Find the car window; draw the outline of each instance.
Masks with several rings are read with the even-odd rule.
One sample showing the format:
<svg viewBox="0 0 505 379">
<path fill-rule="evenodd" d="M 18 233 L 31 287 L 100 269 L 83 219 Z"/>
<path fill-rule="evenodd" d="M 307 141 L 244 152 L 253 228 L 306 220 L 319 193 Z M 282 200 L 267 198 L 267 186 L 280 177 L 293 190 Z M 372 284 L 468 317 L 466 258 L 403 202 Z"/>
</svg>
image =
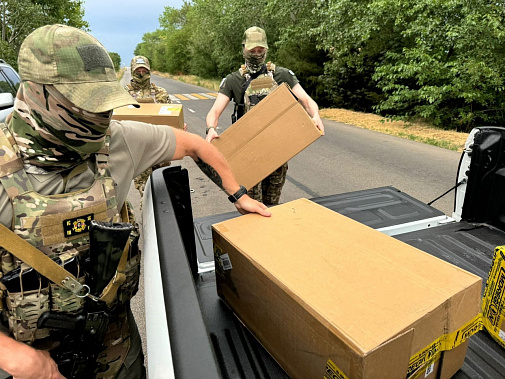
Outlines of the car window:
<svg viewBox="0 0 505 379">
<path fill-rule="evenodd" d="M 2 70 L 3 75 L 0 78 L 1 83 L 0 84 L 0 88 L 2 92 L 11 92 L 15 97 L 16 95 L 17 90 L 19 87 L 20 81 L 18 76 L 11 68 L 7 67 L 3 67 Z"/>
<path fill-rule="evenodd" d="M 12 86 L 8 80 L 5 76 L 1 70 L 0 73 L 0 92 L 3 93 L 10 92 L 11 94 L 14 90 L 12 87 Z"/>
</svg>

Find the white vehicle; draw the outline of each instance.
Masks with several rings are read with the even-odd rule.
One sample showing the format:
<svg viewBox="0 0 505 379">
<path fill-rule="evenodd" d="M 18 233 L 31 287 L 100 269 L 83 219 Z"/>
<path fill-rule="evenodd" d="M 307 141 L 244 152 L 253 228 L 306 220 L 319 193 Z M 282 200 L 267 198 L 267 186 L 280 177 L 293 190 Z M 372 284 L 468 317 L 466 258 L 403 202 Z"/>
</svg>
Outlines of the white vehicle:
<svg viewBox="0 0 505 379">
<path fill-rule="evenodd" d="M 168 167 L 154 172 L 147 187 L 143 203 L 144 254 L 148 368 L 150 378 L 262 378 L 289 379 L 283 370 L 218 297 L 215 280 L 211 224 L 239 216 L 238 211 L 193 220 L 187 171 L 177 167 Z M 485 283 L 491 264 L 495 246 L 505 245 L 505 127 L 481 127 L 470 133 L 455 182 L 456 195 L 454 213 L 449 217 L 436 209 L 392 187 L 384 187 L 317 198 L 313 201 L 482 277 Z M 505 378 L 505 350 L 483 330 L 471 338 L 464 366 L 452 377 L 458 379 Z"/>
<path fill-rule="evenodd" d="M 4 60 L 0 59 L 0 122 L 4 122 L 4 121 L 8 114 L 12 112 L 14 101 L 20 82 L 20 78 L 17 72 L 8 64 Z"/>
</svg>

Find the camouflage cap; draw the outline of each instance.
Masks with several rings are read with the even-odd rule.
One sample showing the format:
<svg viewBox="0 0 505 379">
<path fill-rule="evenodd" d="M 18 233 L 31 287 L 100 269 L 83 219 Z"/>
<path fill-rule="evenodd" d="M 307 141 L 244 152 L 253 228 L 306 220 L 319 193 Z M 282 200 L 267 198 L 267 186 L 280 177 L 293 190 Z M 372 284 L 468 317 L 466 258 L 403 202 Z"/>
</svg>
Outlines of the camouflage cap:
<svg viewBox="0 0 505 379">
<path fill-rule="evenodd" d="M 20 48 L 18 59 L 19 74 L 22 80 L 43 84 L 52 85 L 71 102 L 78 107 L 93 113 L 100 113 L 131 104 L 138 107 L 138 104 L 118 82 L 112 61 L 107 51 L 100 42 L 89 34 L 79 29 L 64 25 L 57 24 L 40 27 L 27 36 Z"/>
<path fill-rule="evenodd" d="M 267 39 L 265 31 L 261 28 L 257 27 L 251 27 L 244 32 L 243 41 L 242 43 L 247 50 L 250 50 L 256 47 L 263 47 L 268 49 Z"/>
<path fill-rule="evenodd" d="M 132 72 L 136 70 L 137 68 L 142 67 L 143 67 L 150 71 L 150 65 L 149 61 L 146 57 L 142 56 L 134 56 L 131 62 L 131 70 Z"/>
</svg>

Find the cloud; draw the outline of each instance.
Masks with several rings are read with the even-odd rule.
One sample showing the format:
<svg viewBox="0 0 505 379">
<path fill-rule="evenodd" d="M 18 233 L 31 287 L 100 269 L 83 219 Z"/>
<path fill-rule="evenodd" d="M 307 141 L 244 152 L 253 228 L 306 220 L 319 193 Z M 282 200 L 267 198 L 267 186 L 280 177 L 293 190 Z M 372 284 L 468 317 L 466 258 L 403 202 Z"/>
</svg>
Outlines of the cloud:
<svg viewBox="0 0 505 379">
<path fill-rule="evenodd" d="M 159 27 L 159 23 L 158 19 L 163 12 L 165 7 L 168 6 L 178 9 L 182 6 L 183 0 L 145 0 L 141 1 L 125 0 L 84 0 L 84 20 L 89 23 L 90 33 L 102 43 L 108 51 L 115 52 L 121 56 L 122 65 L 128 65 L 133 56 L 133 52 L 136 46 L 142 41 L 142 37 L 145 33 L 154 31 Z"/>
</svg>

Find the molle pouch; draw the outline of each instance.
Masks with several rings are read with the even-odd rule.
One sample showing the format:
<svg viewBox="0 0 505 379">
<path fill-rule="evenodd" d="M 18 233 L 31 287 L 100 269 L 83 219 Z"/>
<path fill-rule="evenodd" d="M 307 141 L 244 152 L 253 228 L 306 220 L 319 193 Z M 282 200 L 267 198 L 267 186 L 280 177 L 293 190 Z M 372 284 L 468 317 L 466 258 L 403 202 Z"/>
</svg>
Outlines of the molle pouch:
<svg viewBox="0 0 505 379">
<path fill-rule="evenodd" d="M 249 97 L 251 107 L 252 106 L 254 106 L 258 104 L 262 99 L 266 97 L 266 95 L 254 94 Z"/>
<path fill-rule="evenodd" d="M 78 297 L 69 290 L 51 282 L 50 284 L 51 304 L 51 311 L 62 312 L 74 314 L 81 312 L 84 307 L 85 298 Z M 72 256 L 69 254 L 65 254 L 55 259 L 55 262 L 61 265 L 70 273 L 76 277 L 81 284 L 84 284 L 85 278 L 85 271 L 80 266 L 80 261 L 76 256 Z"/>
<path fill-rule="evenodd" d="M 47 287 L 48 283 L 47 279 L 43 277 L 37 272 L 27 265 L 23 264 L 23 265 L 15 269 L 10 271 L 3 276 L 0 281 L 6 289 L 8 293 L 19 293 L 25 291 L 29 291 L 36 290 Z"/>
<path fill-rule="evenodd" d="M 15 264 L 15 259 L 13 255 L 8 252 L 4 249 L 0 247 L 0 271 L 4 273 L 6 273 L 12 270 L 16 267 Z"/>
<path fill-rule="evenodd" d="M 8 315 L 9 329 L 15 339 L 24 342 L 29 342 L 49 336 L 49 329 L 37 329 L 37 321 L 44 312 L 49 311 L 50 305 L 49 287 L 46 280 L 46 287 L 42 287 L 42 279 L 41 285 L 38 289 L 32 290 L 23 290 L 19 292 L 8 292 L 6 300 Z"/>
<path fill-rule="evenodd" d="M 132 232 L 130 239 L 130 247 L 127 264 L 126 263 L 125 273 L 126 279 L 119 289 L 118 298 L 119 303 L 123 304 L 130 300 L 138 291 L 140 272 L 141 255 L 140 250 L 138 244 L 139 240 L 139 236 L 137 232 Z"/>
</svg>

